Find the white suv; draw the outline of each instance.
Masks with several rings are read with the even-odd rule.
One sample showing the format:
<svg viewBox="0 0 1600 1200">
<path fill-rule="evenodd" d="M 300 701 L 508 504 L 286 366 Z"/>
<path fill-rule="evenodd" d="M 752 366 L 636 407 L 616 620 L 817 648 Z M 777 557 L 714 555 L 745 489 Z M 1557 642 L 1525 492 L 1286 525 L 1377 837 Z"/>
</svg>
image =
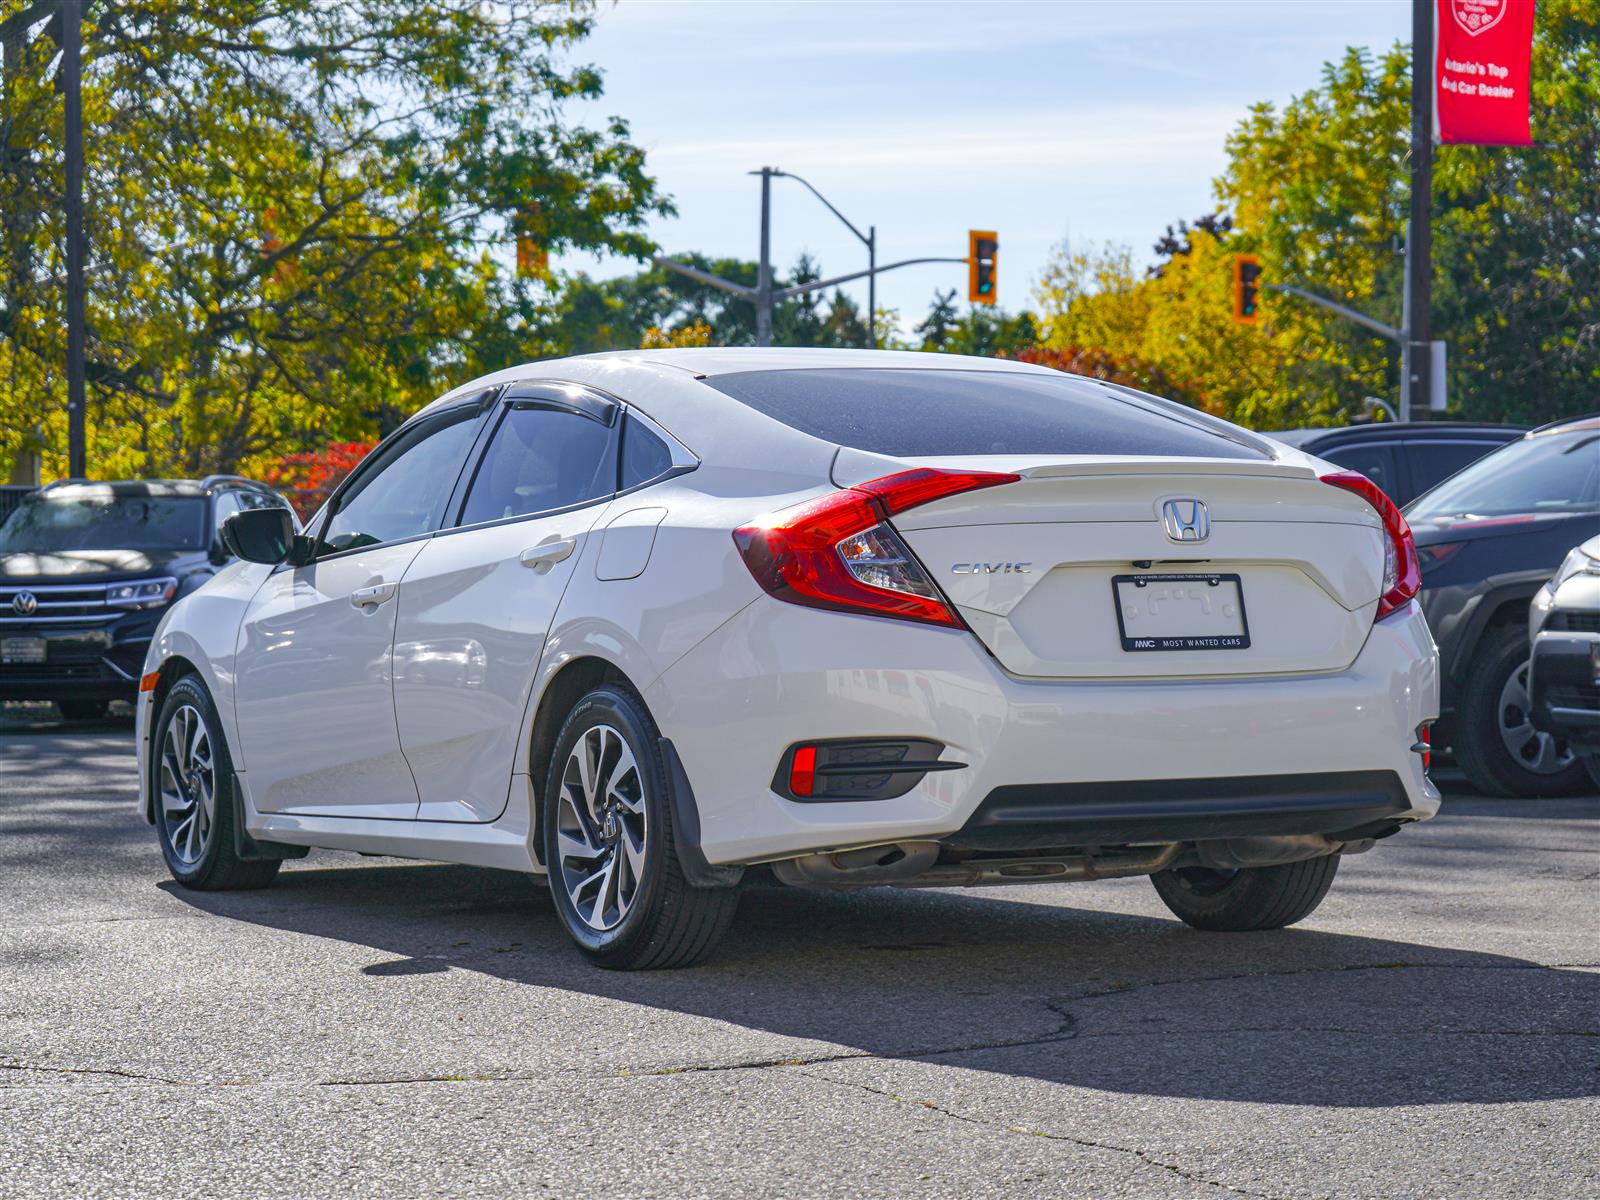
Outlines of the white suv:
<svg viewBox="0 0 1600 1200">
<path fill-rule="evenodd" d="M 759 865 L 796 887 L 954 886 L 1148 875 L 1175 914 L 1205 930 L 1267 929 L 1302 919 L 1325 895 L 1340 858 L 1435 812 L 1425 733 L 1438 707 L 1435 646 L 1415 602 L 1417 559 L 1403 518 L 1371 482 L 1195 411 L 1110 384 L 1007 361 L 880 352 L 727 350 L 636 351 L 533 364 L 477 380 L 435 402 L 383 442 L 300 533 L 282 513 L 241 513 L 225 534 L 242 559 L 166 616 L 146 662 L 138 720 L 143 810 L 178 881 L 196 888 L 260 886 L 311 845 L 547 874 L 564 927 L 595 962 L 614 967 L 680 966 L 703 956 L 730 920 L 744 870 Z"/>
</svg>

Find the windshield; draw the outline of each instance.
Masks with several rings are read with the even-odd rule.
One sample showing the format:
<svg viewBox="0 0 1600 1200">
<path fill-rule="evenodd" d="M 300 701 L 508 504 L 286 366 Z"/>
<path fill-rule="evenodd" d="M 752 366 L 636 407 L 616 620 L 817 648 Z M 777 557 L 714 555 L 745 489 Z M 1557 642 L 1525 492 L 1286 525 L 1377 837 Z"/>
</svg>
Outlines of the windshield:
<svg viewBox="0 0 1600 1200">
<path fill-rule="evenodd" d="M 203 548 L 207 541 L 205 497 L 195 496 L 160 496 L 118 495 L 103 491 L 88 494 L 60 495 L 25 500 L 0 526 L 0 553 L 42 553 L 91 550 L 194 550 Z"/>
<path fill-rule="evenodd" d="M 1527 514 L 1600 511 L 1600 431 L 1586 431 L 1569 434 L 1548 434 L 1520 440 L 1478 460 L 1414 501 L 1404 512 L 1411 521 Z"/>
</svg>

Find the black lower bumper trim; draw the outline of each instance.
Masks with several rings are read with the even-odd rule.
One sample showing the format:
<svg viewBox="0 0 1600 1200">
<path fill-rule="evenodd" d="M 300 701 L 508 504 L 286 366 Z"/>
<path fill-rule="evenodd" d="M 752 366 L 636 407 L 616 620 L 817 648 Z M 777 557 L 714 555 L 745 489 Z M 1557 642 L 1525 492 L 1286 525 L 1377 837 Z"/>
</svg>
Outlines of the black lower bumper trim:
<svg viewBox="0 0 1600 1200">
<path fill-rule="evenodd" d="M 1392 771 L 1353 772 L 1004 786 L 991 791 L 960 831 L 942 840 L 951 846 L 989 850 L 1017 850 L 1278 835 L 1329 834 L 1369 829 L 1411 809 L 1411 802 L 1398 775 Z"/>
</svg>

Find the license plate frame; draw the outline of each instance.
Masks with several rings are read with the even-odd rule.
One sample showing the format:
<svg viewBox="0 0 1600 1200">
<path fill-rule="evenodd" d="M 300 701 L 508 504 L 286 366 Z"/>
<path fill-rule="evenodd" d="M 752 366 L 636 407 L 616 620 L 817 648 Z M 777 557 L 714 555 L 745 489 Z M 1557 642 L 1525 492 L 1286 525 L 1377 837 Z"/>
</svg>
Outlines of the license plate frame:
<svg viewBox="0 0 1600 1200">
<path fill-rule="evenodd" d="M 1243 596 L 1242 580 L 1239 574 L 1223 572 L 1119 574 L 1111 577 L 1113 603 L 1122 649 L 1126 652 L 1191 651 L 1249 649 L 1251 644 L 1247 612 Z M 1218 587 L 1232 583 L 1238 608 L 1240 632 L 1236 634 L 1161 635 L 1157 636 L 1129 637 L 1124 618 L 1121 584 L 1132 584 L 1140 588 L 1159 583 L 1185 583 L 1201 582 Z"/>
<path fill-rule="evenodd" d="M 40 665 L 47 661 L 48 641 L 41 637 L 9 637 L 0 639 L 0 665 Z"/>
</svg>

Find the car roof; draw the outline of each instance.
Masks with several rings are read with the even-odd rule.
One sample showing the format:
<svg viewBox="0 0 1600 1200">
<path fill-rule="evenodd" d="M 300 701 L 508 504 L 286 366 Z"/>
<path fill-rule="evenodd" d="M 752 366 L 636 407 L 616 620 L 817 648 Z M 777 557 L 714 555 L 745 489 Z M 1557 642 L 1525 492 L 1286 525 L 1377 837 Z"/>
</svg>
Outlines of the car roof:
<svg viewBox="0 0 1600 1200">
<path fill-rule="evenodd" d="M 1476 422 L 1378 422 L 1330 428 L 1304 428 L 1269 432 L 1264 435 L 1300 449 L 1329 448 L 1356 441 L 1435 440 L 1467 440 L 1498 444 L 1516 440 L 1526 433 L 1527 426 Z"/>
<path fill-rule="evenodd" d="M 43 498 L 70 498 L 96 494 L 103 495 L 145 497 L 200 497 L 226 490 L 246 490 L 272 493 L 268 485 L 239 476 L 209 476 L 202 479 L 96 480 L 74 478 L 56 480 L 37 490 L 33 495 Z"/>
</svg>

